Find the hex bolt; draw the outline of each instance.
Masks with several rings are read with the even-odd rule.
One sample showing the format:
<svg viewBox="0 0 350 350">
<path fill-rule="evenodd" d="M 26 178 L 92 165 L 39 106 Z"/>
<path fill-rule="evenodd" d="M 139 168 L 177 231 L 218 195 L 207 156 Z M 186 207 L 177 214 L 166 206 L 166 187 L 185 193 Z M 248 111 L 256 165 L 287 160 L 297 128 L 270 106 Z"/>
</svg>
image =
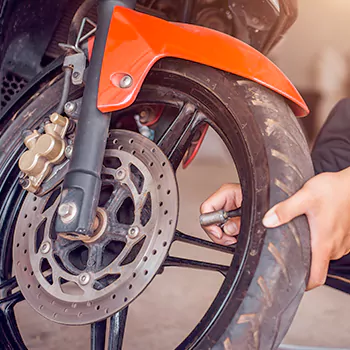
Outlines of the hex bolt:
<svg viewBox="0 0 350 350">
<path fill-rule="evenodd" d="M 65 149 L 65 154 L 66 158 L 70 159 L 72 155 L 73 150 L 73 146 L 72 145 L 68 145 Z"/>
<path fill-rule="evenodd" d="M 61 205 L 60 206 L 58 210 L 58 214 L 62 217 L 65 217 L 69 215 L 70 213 L 70 207 L 69 203 L 65 203 Z"/>
<path fill-rule="evenodd" d="M 20 180 L 19 178 L 19 183 L 25 190 L 29 185 L 30 184 L 28 179 L 24 179 L 22 178 Z"/>
<path fill-rule="evenodd" d="M 70 114 L 74 112 L 76 108 L 76 103 L 72 102 L 67 102 L 64 107 L 64 108 L 66 114 Z"/>
<path fill-rule="evenodd" d="M 127 88 L 131 87 L 131 86 L 133 82 L 133 80 L 131 76 L 127 74 L 125 75 L 121 78 L 121 79 L 119 83 L 120 88 Z"/>
<path fill-rule="evenodd" d="M 118 168 L 120 169 L 117 169 L 116 174 L 116 179 L 120 181 L 121 181 L 126 177 L 126 173 L 125 169 L 122 168 Z"/>
<path fill-rule="evenodd" d="M 63 222 L 66 223 L 67 223 L 73 220 L 77 212 L 77 209 L 75 204 L 73 203 L 64 203 L 60 205 L 58 209 L 58 214 Z"/>
<path fill-rule="evenodd" d="M 46 241 L 44 242 L 43 242 L 40 248 L 40 250 L 42 254 L 46 254 L 51 250 L 51 246 L 50 242 Z"/>
<path fill-rule="evenodd" d="M 138 235 L 140 231 L 140 229 L 136 226 L 132 226 L 134 227 L 130 227 L 128 231 L 128 235 L 131 239 L 135 239 Z"/>
<path fill-rule="evenodd" d="M 82 285 L 86 285 L 88 284 L 90 280 L 90 276 L 89 273 L 85 272 L 81 274 L 80 274 L 78 278 L 80 284 Z"/>
</svg>

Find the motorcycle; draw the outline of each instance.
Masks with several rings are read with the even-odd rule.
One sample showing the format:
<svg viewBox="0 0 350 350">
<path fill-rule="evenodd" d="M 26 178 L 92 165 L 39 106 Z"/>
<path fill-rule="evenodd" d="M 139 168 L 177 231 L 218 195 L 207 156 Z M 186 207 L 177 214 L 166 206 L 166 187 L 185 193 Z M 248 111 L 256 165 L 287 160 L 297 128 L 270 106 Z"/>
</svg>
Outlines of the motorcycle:
<svg viewBox="0 0 350 350">
<path fill-rule="evenodd" d="M 224 279 L 206 314 L 176 349 L 277 349 L 293 318 L 305 289 L 310 263 L 310 239 L 307 221 L 303 216 L 280 228 L 266 230 L 262 224 L 263 215 L 270 207 L 294 194 L 314 174 L 307 145 L 296 118 L 308 115 L 308 108 L 299 93 L 279 69 L 265 56 L 295 21 L 298 7 L 295 0 L 238 0 L 226 2 L 219 0 L 183 0 L 178 2 L 163 0 L 98 0 L 45 2 L 4 0 L 0 5 L 1 21 L 2 102 L 0 150 L 0 292 L 0 346 L 4 349 L 26 349 L 16 321 L 14 306 L 25 299 L 37 313 L 54 322 L 66 325 L 91 325 L 92 349 L 105 349 L 106 319 L 109 319 L 108 349 L 121 349 L 129 307 L 158 274 L 166 273 L 168 267 L 202 269 L 221 274 Z M 175 173 L 179 166 L 188 167 L 198 152 L 209 127 L 217 133 L 227 148 L 237 169 L 243 193 L 240 233 L 237 244 L 226 247 L 181 232 L 176 228 L 180 201 Z M 173 256 L 168 252 L 175 241 L 231 255 L 230 264 L 224 265 Z M 68 42 L 59 40 L 67 34 Z"/>
</svg>

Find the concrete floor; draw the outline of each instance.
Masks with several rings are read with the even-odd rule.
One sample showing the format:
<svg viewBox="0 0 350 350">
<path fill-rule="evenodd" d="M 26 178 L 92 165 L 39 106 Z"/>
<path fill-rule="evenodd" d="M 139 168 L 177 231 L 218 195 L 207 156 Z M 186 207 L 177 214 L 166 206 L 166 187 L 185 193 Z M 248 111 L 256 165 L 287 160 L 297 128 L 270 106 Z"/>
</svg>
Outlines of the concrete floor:
<svg viewBox="0 0 350 350">
<path fill-rule="evenodd" d="M 128 350 L 160 350 L 173 349 L 197 323 L 218 291 L 223 278 L 217 273 L 174 268 L 169 268 L 161 275 L 156 277 L 143 294 L 130 306 L 124 348 Z M 335 347 L 350 349 L 350 324 L 348 320 L 350 313 L 350 296 L 326 287 L 322 287 L 306 294 L 290 330 L 285 340 L 286 344 L 321 346 L 328 349 Z M 206 238 L 198 223 L 199 205 L 224 182 L 236 182 L 236 176 L 223 147 L 210 135 L 200 155 L 186 172 L 180 170 L 178 176 L 181 202 L 179 225 L 180 230 L 196 236 Z M 31 310 L 30 306 L 23 301 L 16 309 L 19 326 L 28 349 L 58 350 L 63 349 L 89 349 L 89 326 L 66 327 L 47 321 Z M 206 249 L 190 247 L 184 244 L 179 244 L 171 249 L 174 255 L 222 263 L 229 262 L 230 257 L 222 253 L 216 253 Z"/>
</svg>

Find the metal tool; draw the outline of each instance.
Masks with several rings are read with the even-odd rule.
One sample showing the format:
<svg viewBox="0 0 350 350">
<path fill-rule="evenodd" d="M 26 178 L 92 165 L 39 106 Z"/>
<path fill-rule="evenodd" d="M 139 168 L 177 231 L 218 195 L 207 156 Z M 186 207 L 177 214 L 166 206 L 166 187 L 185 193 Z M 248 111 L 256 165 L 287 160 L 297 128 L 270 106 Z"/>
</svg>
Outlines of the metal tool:
<svg viewBox="0 0 350 350">
<path fill-rule="evenodd" d="M 201 226 L 207 226 L 215 224 L 220 225 L 225 224 L 228 219 L 241 216 L 241 208 L 237 208 L 239 209 L 228 211 L 220 210 L 218 211 L 202 214 L 199 219 Z"/>
</svg>

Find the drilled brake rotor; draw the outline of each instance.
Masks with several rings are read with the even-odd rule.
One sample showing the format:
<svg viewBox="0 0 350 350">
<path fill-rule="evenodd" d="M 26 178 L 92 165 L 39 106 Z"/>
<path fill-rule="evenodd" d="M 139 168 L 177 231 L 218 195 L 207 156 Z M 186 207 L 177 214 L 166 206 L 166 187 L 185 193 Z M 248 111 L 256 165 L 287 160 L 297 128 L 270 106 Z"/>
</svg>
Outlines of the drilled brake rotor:
<svg viewBox="0 0 350 350">
<path fill-rule="evenodd" d="M 13 256 L 18 283 L 25 298 L 38 313 L 55 322 L 74 325 L 87 324 L 101 320 L 117 312 L 136 298 L 151 281 L 161 266 L 167 254 L 175 231 L 178 213 L 178 194 L 175 176 L 171 165 L 166 157 L 154 143 L 139 134 L 123 130 L 110 131 L 102 172 L 103 183 L 98 213 L 100 221 L 104 219 L 103 229 L 96 228 L 100 233 L 88 243 L 67 239 L 55 233 L 53 228 L 61 191 L 61 186 L 56 187 L 41 197 L 28 193 L 19 215 L 14 235 Z"/>
</svg>

